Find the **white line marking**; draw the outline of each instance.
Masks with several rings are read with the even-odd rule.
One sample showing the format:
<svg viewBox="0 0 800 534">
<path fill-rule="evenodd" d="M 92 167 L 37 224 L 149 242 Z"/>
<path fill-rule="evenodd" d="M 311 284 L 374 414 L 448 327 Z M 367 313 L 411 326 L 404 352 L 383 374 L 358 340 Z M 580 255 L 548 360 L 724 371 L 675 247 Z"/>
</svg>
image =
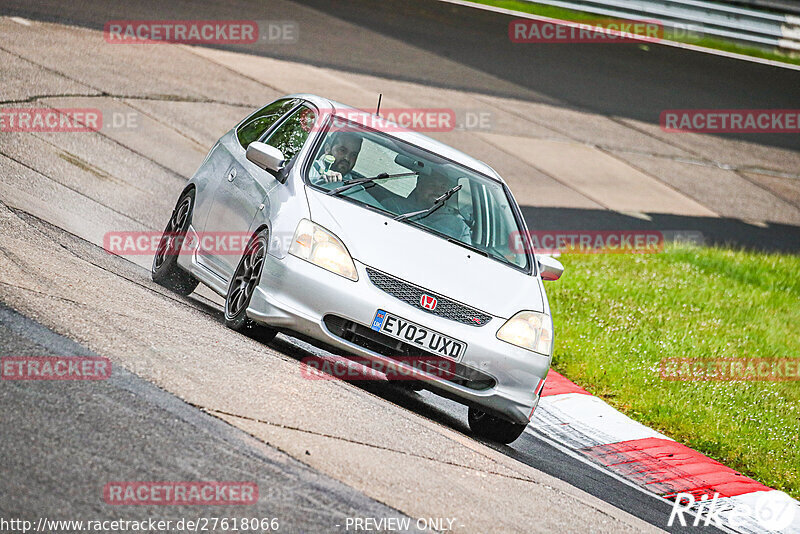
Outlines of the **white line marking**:
<svg viewBox="0 0 800 534">
<path fill-rule="evenodd" d="M 648 44 L 670 46 L 689 50 L 704 53 L 782 68 L 800 71 L 800 66 L 762 58 L 731 52 L 713 49 L 690 44 L 662 39 L 655 43 L 650 39 Z M 438 0 L 438 1 L 502 14 L 511 15 L 522 18 L 565 25 L 576 25 L 578 22 L 552 18 L 528 13 L 520 12 L 508 9 L 485 5 L 462 0 Z M 610 33 L 612 31 L 601 27 L 592 27 L 594 31 Z M 643 43 L 647 41 L 643 39 Z"/>
<path fill-rule="evenodd" d="M 32 24 L 29 20 L 19 17 L 10 17 L 10 20 L 21 25 L 26 26 L 31 26 Z"/>
</svg>

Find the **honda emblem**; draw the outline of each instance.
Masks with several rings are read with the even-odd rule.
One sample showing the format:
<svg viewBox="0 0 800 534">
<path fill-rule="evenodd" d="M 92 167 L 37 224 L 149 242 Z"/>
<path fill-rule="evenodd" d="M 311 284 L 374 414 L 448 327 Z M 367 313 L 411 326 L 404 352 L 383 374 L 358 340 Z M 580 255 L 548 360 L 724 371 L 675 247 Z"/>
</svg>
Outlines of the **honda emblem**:
<svg viewBox="0 0 800 534">
<path fill-rule="evenodd" d="M 437 303 L 437 299 L 434 297 L 429 295 L 423 294 L 420 299 L 420 303 L 423 308 L 429 310 L 435 310 Z"/>
</svg>

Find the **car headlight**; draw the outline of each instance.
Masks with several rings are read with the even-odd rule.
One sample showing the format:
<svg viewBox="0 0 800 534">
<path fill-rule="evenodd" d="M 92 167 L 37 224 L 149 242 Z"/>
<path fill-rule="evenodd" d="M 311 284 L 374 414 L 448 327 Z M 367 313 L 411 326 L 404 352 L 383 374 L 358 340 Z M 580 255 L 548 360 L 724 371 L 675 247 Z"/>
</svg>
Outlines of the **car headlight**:
<svg viewBox="0 0 800 534">
<path fill-rule="evenodd" d="M 342 242 L 332 233 L 307 219 L 302 219 L 298 225 L 288 252 L 293 255 L 356 282 L 358 278 L 353 260 Z"/>
<path fill-rule="evenodd" d="M 521 311 L 508 320 L 497 332 L 497 338 L 517 346 L 548 356 L 552 355 L 553 339 L 553 326 L 551 317 L 542 313 L 531 311 Z"/>
</svg>

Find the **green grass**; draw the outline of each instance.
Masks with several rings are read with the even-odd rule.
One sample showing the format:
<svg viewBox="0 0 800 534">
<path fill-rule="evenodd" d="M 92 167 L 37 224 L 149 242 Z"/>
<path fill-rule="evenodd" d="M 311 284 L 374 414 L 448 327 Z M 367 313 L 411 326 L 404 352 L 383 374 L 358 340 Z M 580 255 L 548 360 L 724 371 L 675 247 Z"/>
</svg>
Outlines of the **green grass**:
<svg viewBox="0 0 800 534">
<path fill-rule="evenodd" d="M 688 35 L 677 35 L 664 28 L 664 39 L 730 52 L 791 64 L 800 65 L 800 56 L 786 54 L 777 49 L 769 49 L 740 43 L 713 36 L 700 37 Z M 620 20 L 594 14 L 541 4 L 536 4 L 521 0 L 467 0 L 478 4 L 482 4 L 527 13 L 564 20 L 575 21 L 605 21 Z M 648 50 L 648 44 L 640 44 L 641 49 Z"/>
<path fill-rule="evenodd" d="M 659 254 L 630 254 L 564 255 L 560 258 L 566 269 L 562 279 L 547 286 L 556 329 L 554 368 L 633 418 L 761 482 L 800 498 L 800 382 L 730 382 L 670 381 L 660 378 L 660 361 L 664 358 L 800 358 L 800 256 L 771 254 L 685 246 L 672 247 Z"/>
</svg>

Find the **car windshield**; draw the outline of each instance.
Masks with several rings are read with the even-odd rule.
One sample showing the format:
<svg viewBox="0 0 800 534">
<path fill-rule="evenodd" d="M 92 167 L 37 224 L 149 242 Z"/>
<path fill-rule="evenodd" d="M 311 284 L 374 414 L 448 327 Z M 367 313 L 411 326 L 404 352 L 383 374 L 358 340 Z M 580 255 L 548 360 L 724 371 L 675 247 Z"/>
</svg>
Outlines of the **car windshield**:
<svg viewBox="0 0 800 534">
<path fill-rule="evenodd" d="M 500 182 L 392 136 L 338 118 L 331 122 L 307 170 L 306 179 L 308 183 L 353 202 L 382 211 L 395 218 L 417 212 L 414 216 L 401 218 L 405 223 L 413 225 L 499 261 L 524 270 L 529 268 L 528 256 L 519 242 L 522 230 L 506 189 Z M 351 187 L 342 187 L 351 181 L 378 177 Z M 439 198 L 447 192 L 452 192 L 444 202 Z M 428 209 L 440 204 L 434 211 Z"/>
</svg>

